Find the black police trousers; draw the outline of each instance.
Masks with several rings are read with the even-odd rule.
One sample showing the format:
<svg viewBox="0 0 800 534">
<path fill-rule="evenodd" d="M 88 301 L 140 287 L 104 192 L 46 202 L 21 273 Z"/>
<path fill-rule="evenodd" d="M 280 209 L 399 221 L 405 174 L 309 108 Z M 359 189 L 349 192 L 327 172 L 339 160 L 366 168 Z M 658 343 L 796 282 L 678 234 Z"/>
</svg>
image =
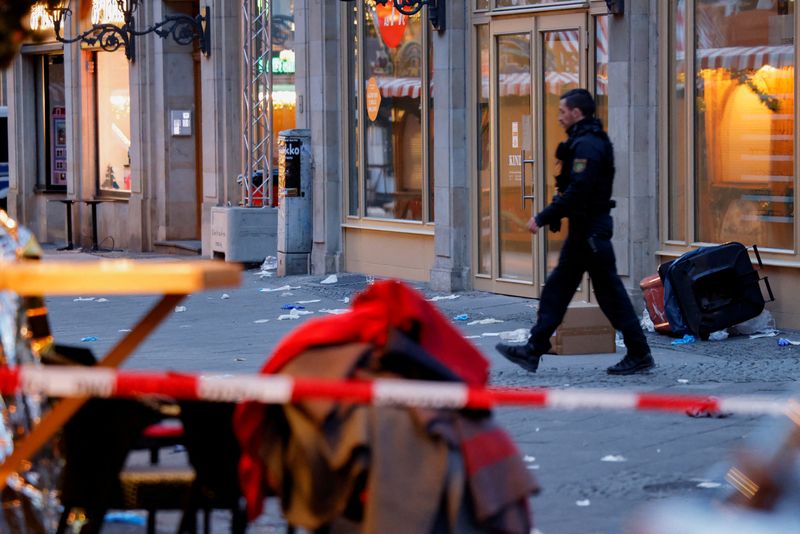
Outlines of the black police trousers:
<svg viewBox="0 0 800 534">
<path fill-rule="evenodd" d="M 531 329 L 531 337 L 528 343 L 532 349 L 540 353 L 548 352 L 551 347 L 550 338 L 564 318 L 569 304 L 579 286 L 584 273 L 588 272 L 599 306 L 614 328 L 622 333 L 628 353 L 635 357 L 649 353 L 649 347 L 628 295 L 617 273 L 615 256 L 610 240 L 605 238 L 568 235 L 562 248 L 557 266 L 548 276 L 540 297 L 537 322 Z"/>
</svg>

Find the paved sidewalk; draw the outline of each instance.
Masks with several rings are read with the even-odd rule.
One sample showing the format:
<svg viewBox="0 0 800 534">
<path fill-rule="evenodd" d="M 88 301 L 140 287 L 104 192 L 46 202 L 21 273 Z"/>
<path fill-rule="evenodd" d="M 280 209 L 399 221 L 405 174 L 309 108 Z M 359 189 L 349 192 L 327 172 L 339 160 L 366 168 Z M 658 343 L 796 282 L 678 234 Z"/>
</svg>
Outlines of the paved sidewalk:
<svg viewBox="0 0 800 534">
<path fill-rule="evenodd" d="M 760 424 L 759 418 L 742 417 L 694 419 L 678 414 L 543 411 L 518 408 L 497 409 L 498 420 L 509 430 L 545 491 L 532 501 L 538 527 L 543 534 L 558 532 L 618 532 L 630 511 L 642 503 L 672 495 L 709 495 L 726 490 L 719 476 L 720 489 L 697 489 L 698 480 L 713 479 L 712 468 Z M 604 369 L 621 358 L 623 349 L 614 354 L 578 356 L 545 356 L 538 373 L 532 375 L 503 360 L 493 349 L 498 333 L 530 328 L 538 301 L 468 290 L 435 303 L 450 318 L 467 313 L 469 321 L 452 321 L 491 361 L 491 384 L 506 386 L 535 386 L 559 388 L 605 388 L 719 395 L 782 394 L 800 377 L 800 347 L 777 347 L 776 338 L 751 339 L 743 337 L 673 347 L 670 337 L 648 334 L 658 368 L 649 374 L 624 377 L 607 376 Z M 281 337 L 308 318 L 350 305 L 345 302 L 366 286 L 368 276 L 342 272 L 334 284 L 322 284 L 323 276 L 297 276 L 282 278 L 260 275 L 258 269 L 244 270 L 242 287 L 193 295 L 184 301 L 185 311 L 173 313 L 128 361 L 126 368 L 225 373 L 255 373 Z M 48 298 L 53 331 L 59 343 L 85 345 L 100 355 L 110 348 L 152 303 L 156 297 L 108 297 L 102 302 L 99 295 L 82 295 L 96 299 Z M 259 519 L 248 532 L 280 532 L 282 521 L 275 510 Z M 296 320 L 279 320 L 283 304 L 302 302 L 313 313 Z M 48 252 L 45 259 L 64 258 L 91 261 L 102 255 Z M 159 528 L 166 532 L 174 529 L 175 514 L 159 514 Z M 429 298 L 450 296 L 432 291 L 426 284 L 411 282 Z M 624 463 L 600 462 L 607 455 L 625 456 Z M 468 325 L 472 321 L 491 318 L 503 323 Z M 217 513 L 214 533 L 226 521 L 224 513 Z M 106 532 L 135 532 L 117 524 Z M 780 335 L 800 341 L 800 333 L 789 331 Z M 97 342 L 81 343 L 89 335 L 97 338 Z M 285 290 L 261 292 L 289 285 Z M 144 259 L 164 256 L 134 255 Z M 178 262 L 187 258 L 170 256 Z"/>
</svg>

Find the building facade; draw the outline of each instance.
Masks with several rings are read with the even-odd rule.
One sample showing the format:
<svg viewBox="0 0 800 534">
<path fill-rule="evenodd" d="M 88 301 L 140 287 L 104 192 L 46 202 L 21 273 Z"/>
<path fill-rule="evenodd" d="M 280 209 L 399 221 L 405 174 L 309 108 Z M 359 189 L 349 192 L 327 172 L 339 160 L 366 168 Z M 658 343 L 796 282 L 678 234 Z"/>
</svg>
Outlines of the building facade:
<svg viewBox="0 0 800 534">
<path fill-rule="evenodd" d="M 315 273 L 350 271 L 428 281 L 439 290 L 477 289 L 536 298 L 555 263 L 566 231 L 530 236 L 524 225 L 554 194 L 555 146 L 565 137 L 556 120 L 559 94 L 576 86 L 593 91 L 615 147 L 615 247 L 620 275 L 633 296 L 638 294 L 638 282 L 662 263 L 696 247 L 734 240 L 758 244 L 778 300 L 769 306 L 781 327 L 800 327 L 800 306 L 793 297 L 800 274 L 800 229 L 795 218 L 797 142 L 794 102 L 798 12 L 789 0 L 445 0 L 445 30 L 433 28 L 427 8 L 410 17 L 370 0 L 272 0 L 273 11 L 283 15 L 291 44 L 273 44 L 273 69 L 282 49 L 291 49 L 295 75 L 273 85 L 273 102 L 280 109 L 273 133 L 292 126 L 311 130 L 313 170 L 313 245 L 310 268 Z M 209 256 L 210 208 L 237 204 L 242 196 L 234 177 L 241 172 L 241 88 L 242 6 L 235 1 L 145 1 L 137 14 L 139 27 L 173 11 L 196 12 L 207 5 L 211 10 L 211 54 L 152 38 L 138 40 L 137 60 L 54 42 L 27 45 L 7 77 L 11 136 L 9 209 L 46 241 L 63 240 L 64 210 L 60 198 L 117 200 L 99 206 L 100 239 L 113 235 L 114 247 L 145 251 L 185 240 L 202 240 L 202 253 Z M 168 122 L 172 111 L 190 111 L 192 135 L 173 136 Z M 90 238 L 90 208 L 78 203 L 77 224 L 82 242 Z M 585 279 L 578 297 L 592 300 L 591 282 Z M 128 105 L 129 120 L 116 120 Z M 623 13 L 608 13 L 623 3 Z"/>
</svg>

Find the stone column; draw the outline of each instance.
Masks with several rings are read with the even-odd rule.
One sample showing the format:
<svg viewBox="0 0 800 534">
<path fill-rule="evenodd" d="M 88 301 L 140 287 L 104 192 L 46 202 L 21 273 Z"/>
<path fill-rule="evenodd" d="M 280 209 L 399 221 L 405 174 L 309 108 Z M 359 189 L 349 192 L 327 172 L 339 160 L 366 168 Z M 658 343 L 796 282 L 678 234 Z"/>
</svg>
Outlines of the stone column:
<svg viewBox="0 0 800 534">
<path fill-rule="evenodd" d="M 202 158 L 203 172 L 202 203 L 202 256 L 211 256 L 211 208 L 216 206 L 237 205 L 241 198 L 240 186 L 236 184 L 236 178 L 241 172 L 242 135 L 241 130 L 241 72 L 242 54 L 241 31 L 241 2 L 233 0 L 209 0 L 200 4 L 211 6 L 211 52 L 209 57 L 201 57 L 202 125 Z"/>
<path fill-rule="evenodd" d="M 658 99 L 658 39 L 657 0 L 635 2 L 627 2 L 624 16 L 614 16 L 609 23 L 609 133 L 615 148 L 617 170 L 614 191 L 617 207 L 612 213 L 615 220 L 614 248 L 617 255 L 617 267 L 631 295 L 639 295 L 639 281 L 656 270 L 654 253 L 658 247 L 658 200 L 657 193 L 658 171 Z M 641 300 L 634 298 L 636 304 Z"/>
<path fill-rule="evenodd" d="M 296 49 L 297 127 L 311 129 L 313 188 L 313 240 L 311 260 L 311 273 L 318 274 L 340 271 L 342 264 L 342 215 L 341 180 L 343 165 L 340 139 L 343 134 L 340 109 L 342 81 L 339 74 L 344 71 L 342 48 L 345 33 L 340 23 L 342 3 L 325 0 L 296 0 L 294 4 L 296 29 L 295 37 Z"/>
<path fill-rule="evenodd" d="M 469 191 L 469 171 L 467 143 L 467 82 L 468 78 L 467 59 L 469 9 L 465 8 L 463 0 L 446 0 L 447 27 L 444 32 L 432 32 L 434 104 L 434 165 L 433 169 L 435 213 L 435 259 L 430 274 L 430 284 L 433 289 L 443 291 L 461 290 L 471 286 L 470 269 L 470 233 L 471 207 Z"/>
</svg>

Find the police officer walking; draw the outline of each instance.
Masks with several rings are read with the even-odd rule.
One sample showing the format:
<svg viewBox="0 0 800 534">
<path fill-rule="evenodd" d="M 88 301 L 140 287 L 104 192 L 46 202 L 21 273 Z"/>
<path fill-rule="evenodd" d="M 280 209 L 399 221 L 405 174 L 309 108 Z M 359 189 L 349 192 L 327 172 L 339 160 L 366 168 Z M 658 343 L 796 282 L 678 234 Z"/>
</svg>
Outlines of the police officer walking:
<svg viewBox="0 0 800 534">
<path fill-rule="evenodd" d="M 558 265 L 548 277 L 541 294 L 537 320 L 526 345 L 497 344 L 496 348 L 505 358 L 531 372 L 536 372 L 542 355 L 551 349 L 550 338 L 561 322 L 585 272 L 589 274 L 599 306 L 614 328 L 622 332 L 627 352 L 621 361 L 607 369 L 608 374 L 625 375 L 644 372 L 654 367 L 654 360 L 629 298 L 617 273 L 615 257 L 611 242 L 613 223 L 610 211 L 615 205 L 611 198 L 615 170 L 612 145 L 599 120 L 594 117 L 596 106 L 592 96 L 585 88 L 567 91 L 560 99 L 559 122 L 567 131 L 568 139 L 559 145 L 556 156 L 561 162 L 561 171 L 556 180 L 557 192 L 550 204 L 528 222 L 528 230 L 535 235 L 543 227 L 549 225 L 552 231 L 558 231 L 562 217 L 569 220 L 569 231 L 561 251 Z"/>
</svg>

